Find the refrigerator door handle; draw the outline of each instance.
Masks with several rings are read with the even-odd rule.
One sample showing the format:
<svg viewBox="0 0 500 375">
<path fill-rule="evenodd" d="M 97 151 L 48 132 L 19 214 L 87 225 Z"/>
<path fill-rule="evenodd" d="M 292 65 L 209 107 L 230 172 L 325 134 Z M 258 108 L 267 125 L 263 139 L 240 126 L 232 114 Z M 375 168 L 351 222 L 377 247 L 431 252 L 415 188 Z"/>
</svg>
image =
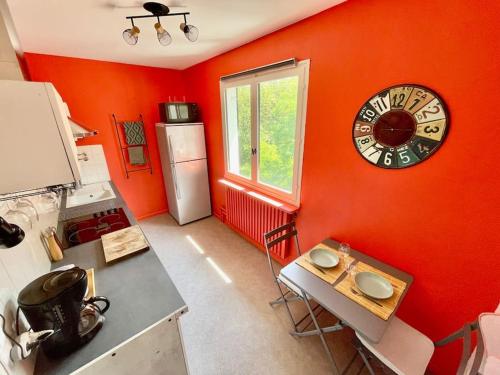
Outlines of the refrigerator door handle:
<svg viewBox="0 0 500 375">
<path fill-rule="evenodd" d="M 177 176 L 176 171 L 175 164 L 172 164 L 172 171 L 174 183 L 174 188 L 177 199 L 179 200 L 181 199 L 181 195 L 179 190 L 178 187 L 177 180 Z"/>
<path fill-rule="evenodd" d="M 171 141 L 171 137 L 172 136 L 168 135 L 168 141 L 169 155 L 170 163 L 175 163 L 175 161 L 172 146 Z"/>
</svg>

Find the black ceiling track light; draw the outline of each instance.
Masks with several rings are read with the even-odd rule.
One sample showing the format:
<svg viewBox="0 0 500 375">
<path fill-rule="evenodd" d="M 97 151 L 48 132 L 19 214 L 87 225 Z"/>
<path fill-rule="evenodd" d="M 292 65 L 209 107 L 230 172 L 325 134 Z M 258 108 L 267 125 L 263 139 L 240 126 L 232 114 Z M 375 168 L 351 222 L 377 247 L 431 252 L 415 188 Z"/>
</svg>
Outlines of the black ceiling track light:
<svg viewBox="0 0 500 375">
<path fill-rule="evenodd" d="M 185 17 L 191 13 L 187 12 L 171 13 L 169 7 L 163 4 L 155 2 L 147 2 L 143 4 L 145 10 L 151 13 L 150 15 L 131 16 L 127 16 L 126 19 L 130 19 L 131 21 L 132 28 L 126 29 L 123 33 L 123 38 L 127 44 L 132 45 L 137 44 L 140 30 L 134 23 L 134 19 L 147 18 L 156 18 L 157 20 L 154 27 L 157 32 L 158 40 L 160 44 L 165 46 L 170 44 L 172 42 L 172 38 L 168 31 L 164 29 L 160 22 L 160 17 L 183 16 L 183 21 L 180 25 L 181 30 L 189 41 L 194 42 L 197 40 L 199 33 L 198 29 L 194 26 L 187 23 L 187 17 Z"/>
</svg>

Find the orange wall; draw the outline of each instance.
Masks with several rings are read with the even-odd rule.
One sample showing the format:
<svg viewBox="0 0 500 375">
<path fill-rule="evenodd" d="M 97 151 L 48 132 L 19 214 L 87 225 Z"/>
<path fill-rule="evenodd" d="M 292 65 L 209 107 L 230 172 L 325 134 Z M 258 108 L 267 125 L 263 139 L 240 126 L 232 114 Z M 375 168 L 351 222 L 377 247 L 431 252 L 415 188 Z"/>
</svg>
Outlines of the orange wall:
<svg viewBox="0 0 500 375">
<path fill-rule="evenodd" d="M 415 281 L 398 315 L 436 340 L 474 318 L 482 311 L 493 310 L 499 301 L 500 245 L 496 231 L 500 223 L 498 189 L 499 174 L 495 127 L 500 126 L 498 120 L 500 48 L 500 3 L 494 0 L 439 2 L 428 0 L 351 0 L 341 5 L 181 72 L 169 70 L 78 59 L 31 54 L 25 55 L 33 80 L 53 82 L 70 107 L 74 118 L 100 130 L 100 135 L 84 143 L 103 143 L 112 177 L 137 217 L 167 210 L 153 126 L 158 117 L 156 104 L 169 96 L 189 94 L 189 99 L 199 102 L 205 122 L 213 205 L 216 213 L 224 203 L 224 189 L 216 182 L 224 173 L 220 101 L 218 80 L 220 76 L 291 57 L 311 60 L 309 96 L 304 157 L 301 208 L 298 223 L 303 248 L 308 248 L 328 236 L 347 241 L 353 246 L 414 275 Z M 427 161 L 405 170 L 386 170 L 374 167 L 360 157 L 352 144 L 351 129 L 354 116 L 366 99 L 383 88 L 400 83 L 415 83 L 427 86 L 439 93 L 447 104 L 451 115 L 451 126 L 443 146 Z M 143 113 L 152 150 L 154 174 L 140 173 L 125 180 L 110 117 L 113 112 L 125 117 Z M 438 375 L 455 371 L 459 349 L 457 345 L 438 350 L 431 367 Z"/>
<path fill-rule="evenodd" d="M 353 246 L 414 275 L 415 281 L 399 312 L 402 318 L 434 339 L 438 339 L 474 319 L 480 312 L 494 310 L 500 299 L 499 213 L 498 183 L 499 165 L 496 128 L 500 125 L 498 113 L 500 98 L 500 2 L 495 0 L 442 2 L 427 0 L 357 0 L 348 2 L 186 70 L 185 74 L 191 99 L 200 103 L 206 127 L 213 204 L 216 211 L 224 204 L 224 188 L 216 181 L 224 175 L 220 101 L 218 80 L 220 76 L 292 57 L 311 60 L 309 92 L 304 157 L 301 207 L 298 222 L 303 247 L 307 248 L 329 236 L 349 242 Z M 385 170 L 373 166 L 359 156 L 353 145 L 351 135 L 353 119 L 361 106 L 369 97 L 384 88 L 398 83 L 417 83 L 436 90 L 448 105 L 451 115 L 451 124 L 447 139 L 435 155 L 417 166 L 401 170 Z M 450 349 L 439 349 L 431 367 L 437 373 L 451 373 L 457 364 L 458 344 Z"/>
<path fill-rule="evenodd" d="M 89 127 L 99 131 L 98 135 L 79 142 L 79 144 L 103 144 L 104 149 L 111 177 L 137 218 L 142 218 L 167 211 L 167 204 L 154 126 L 159 120 L 158 103 L 168 101 L 169 96 L 175 96 L 179 99 L 186 93 L 181 71 L 107 62 L 27 53 L 25 57 L 32 80 L 52 82 L 69 107 L 73 118 Z M 152 159 L 153 175 L 146 171 L 132 173 L 129 179 L 126 178 L 120 155 L 120 151 L 111 115 L 114 113 L 121 120 L 135 119 L 139 114 L 143 115 Z"/>
</svg>

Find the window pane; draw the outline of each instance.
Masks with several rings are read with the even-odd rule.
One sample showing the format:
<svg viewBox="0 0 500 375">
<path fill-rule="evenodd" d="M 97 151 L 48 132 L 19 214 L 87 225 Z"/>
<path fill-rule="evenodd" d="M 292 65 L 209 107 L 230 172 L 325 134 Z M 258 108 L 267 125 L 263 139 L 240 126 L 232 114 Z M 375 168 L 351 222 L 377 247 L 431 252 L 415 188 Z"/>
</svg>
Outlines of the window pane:
<svg viewBox="0 0 500 375">
<path fill-rule="evenodd" d="M 226 110 L 227 138 L 228 148 L 227 152 L 229 172 L 251 179 L 251 89 L 249 84 L 244 86 L 234 87 L 226 89 Z"/>
<path fill-rule="evenodd" d="M 293 76 L 280 79 L 262 82 L 259 85 L 259 181 L 284 190 L 288 192 L 292 192 L 294 164 L 295 137 L 297 114 L 298 76 Z"/>
</svg>

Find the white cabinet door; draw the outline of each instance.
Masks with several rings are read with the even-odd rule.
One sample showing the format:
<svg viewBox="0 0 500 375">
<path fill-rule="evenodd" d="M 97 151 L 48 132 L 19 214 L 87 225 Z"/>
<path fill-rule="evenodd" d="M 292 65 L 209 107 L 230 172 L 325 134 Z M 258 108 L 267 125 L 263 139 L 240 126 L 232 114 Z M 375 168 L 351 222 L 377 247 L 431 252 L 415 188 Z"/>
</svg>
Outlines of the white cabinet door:
<svg viewBox="0 0 500 375">
<path fill-rule="evenodd" d="M 75 157 L 71 156 L 74 143 L 68 134 L 60 132 L 58 121 L 62 122 L 63 116 L 51 104 L 50 95 L 55 97 L 56 93 L 51 85 L 42 83 L 19 81 L 0 81 L 0 194 L 46 187 L 52 185 L 74 183 L 79 177 L 78 169 L 75 165 Z M 53 91 L 48 92 L 47 88 Z"/>
<path fill-rule="evenodd" d="M 186 364 L 182 340 L 177 318 L 173 317 L 163 321 L 116 348 L 76 371 L 71 375 L 94 375 L 98 374 L 115 375 L 157 375 L 161 374 L 176 375 L 188 375 L 188 369 Z"/>
<path fill-rule="evenodd" d="M 0 184 L 0 194 L 32 189 L 58 184 L 71 183 L 74 179 L 65 150 L 45 87 L 43 83 L 39 83 L 19 81 L 0 81 L 0 161 L 0 174 L 2 178 Z"/>
<path fill-rule="evenodd" d="M 172 163 L 176 163 L 206 158 L 205 140 L 204 133 L 204 128 L 203 124 L 199 124 L 195 125 L 189 125 L 167 126 L 167 140 L 169 149 L 170 161 Z"/>
<path fill-rule="evenodd" d="M 66 150 L 67 159 L 71 167 L 75 182 L 81 180 L 81 173 L 78 161 L 77 149 L 70 124 L 67 116 L 68 112 L 68 108 L 55 88 L 51 83 L 45 83 L 47 93 L 53 109 L 54 117 L 57 123 L 63 144 Z"/>
<path fill-rule="evenodd" d="M 172 168 L 178 211 L 178 221 L 180 225 L 211 215 L 211 207 L 206 159 L 172 164 Z"/>
</svg>

